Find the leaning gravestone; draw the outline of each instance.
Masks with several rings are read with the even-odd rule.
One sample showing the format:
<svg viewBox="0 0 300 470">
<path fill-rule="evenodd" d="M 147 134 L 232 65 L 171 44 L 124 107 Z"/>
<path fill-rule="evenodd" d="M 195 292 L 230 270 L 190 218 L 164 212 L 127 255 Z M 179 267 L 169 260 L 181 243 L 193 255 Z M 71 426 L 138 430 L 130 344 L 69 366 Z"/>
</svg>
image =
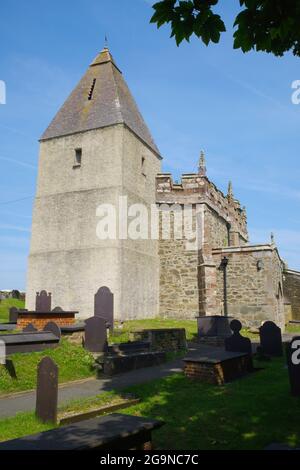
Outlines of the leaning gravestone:
<svg viewBox="0 0 300 470">
<path fill-rule="evenodd" d="M 241 322 L 238 320 L 231 320 L 230 327 L 233 333 L 230 337 L 225 339 L 225 350 L 231 352 L 242 352 L 246 353 L 250 355 L 252 354 L 252 347 L 250 338 L 243 337 L 240 333 L 242 326 Z"/>
<path fill-rule="evenodd" d="M 293 338 L 291 342 L 287 344 L 286 350 L 287 354 L 287 361 L 289 377 L 290 382 L 291 394 L 298 397 L 300 396 L 300 336 L 298 336 Z"/>
<path fill-rule="evenodd" d="M 259 329 L 260 339 L 261 348 L 263 353 L 271 356 L 278 356 L 278 357 L 283 355 L 282 344 L 282 339 L 281 330 L 274 322 L 270 321 L 266 321 Z"/>
<path fill-rule="evenodd" d="M 100 317 L 105 319 L 109 328 L 113 330 L 114 324 L 114 297 L 109 288 L 104 286 L 99 289 L 95 295 L 94 300 L 94 314 L 96 317 Z"/>
<path fill-rule="evenodd" d="M 44 357 L 40 362 L 38 366 L 37 381 L 36 404 L 36 415 L 38 419 L 45 423 L 52 423 L 56 424 L 57 420 L 58 387 L 58 368 L 57 366 L 50 357 Z"/>
<path fill-rule="evenodd" d="M 18 317 L 18 309 L 15 307 L 11 307 L 9 310 L 9 323 L 17 323 Z"/>
<path fill-rule="evenodd" d="M 48 294 L 45 290 L 42 290 L 39 294 L 37 291 L 36 296 L 36 306 L 35 310 L 42 313 L 45 312 L 50 312 L 51 310 L 51 293 Z"/>
<path fill-rule="evenodd" d="M 105 319 L 98 317 L 92 317 L 85 321 L 85 340 L 84 345 L 85 349 L 91 352 L 100 353 L 106 352 L 107 348 L 107 328 Z"/>
</svg>

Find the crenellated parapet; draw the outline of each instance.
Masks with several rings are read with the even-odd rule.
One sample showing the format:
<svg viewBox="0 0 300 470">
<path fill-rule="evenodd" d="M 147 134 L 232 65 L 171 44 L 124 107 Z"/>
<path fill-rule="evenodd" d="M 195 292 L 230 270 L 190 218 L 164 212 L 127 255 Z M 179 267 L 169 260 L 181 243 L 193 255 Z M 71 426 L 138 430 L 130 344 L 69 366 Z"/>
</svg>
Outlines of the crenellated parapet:
<svg viewBox="0 0 300 470">
<path fill-rule="evenodd" d="M 248 241 L 247 218 L 245 207 L 242 208 L 240 202 L 234 198 L 231 183 L 230 185 L 228 195 L 224 195 L 224 193 L 216 187 L 214 183 L 210 181 L 206 175 L 204 163 L 199 168 L 199 173 L 193 173 L 183 174 L 179 183 L 173 181 L 171 173 L 162 173 L 157 175 L 156 180 L 156 199 L 158 204 L 205 204 L 227 223 L 229 231 L 232 235 L 232 245 L 238 244 L 243 244 Z"/>
</svg>

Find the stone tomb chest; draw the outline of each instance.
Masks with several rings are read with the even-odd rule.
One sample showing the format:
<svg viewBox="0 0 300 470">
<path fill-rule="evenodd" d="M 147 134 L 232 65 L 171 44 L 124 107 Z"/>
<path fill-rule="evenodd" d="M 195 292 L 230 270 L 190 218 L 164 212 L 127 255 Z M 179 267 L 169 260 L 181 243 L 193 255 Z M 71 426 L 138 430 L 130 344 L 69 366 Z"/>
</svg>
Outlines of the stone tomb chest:
<svg viewBox="0 0 300 470">
<path fill-rule="evenodd" d="M 201 355 L 202 354 L 192 357 L 186 357 L 184 360 L 184 372 L 187 377 L 217 385 L 222 385 L 244 376 L 252 370 L 252 365 L 251 356 L 245 353 L 238 353 L 212 349 L 212 351 Z"/>
</svg>

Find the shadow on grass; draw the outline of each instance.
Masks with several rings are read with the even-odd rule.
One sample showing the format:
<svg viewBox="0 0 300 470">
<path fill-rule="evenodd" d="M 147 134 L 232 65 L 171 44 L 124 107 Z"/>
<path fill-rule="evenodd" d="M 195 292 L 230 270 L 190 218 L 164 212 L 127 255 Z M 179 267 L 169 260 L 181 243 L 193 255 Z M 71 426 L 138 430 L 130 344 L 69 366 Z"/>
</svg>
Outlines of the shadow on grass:
<svg viewBox="0 0 300 470">
<path fill-rule="evenodd" d="M 178 374 L 153 382 L 126 389 L 143 400 L 141 404 L 127 409 L 125 413 L 151 417 L 164 420 L 166 424 L 163 428 L 155 433 L 155 444 L 158 449 L 191 449 L 195 450 L 212 449 L 262 449 L 272 442 L 280 442 L 293 446 L 300 445 L 300 399 L 290 397 L 288 377 L 284 364 L 284 359 L 277 359 L 264 365 L 265 369 L 222 387 L 205 384 L 185 378 L 183 374 Z"/>
</svg>

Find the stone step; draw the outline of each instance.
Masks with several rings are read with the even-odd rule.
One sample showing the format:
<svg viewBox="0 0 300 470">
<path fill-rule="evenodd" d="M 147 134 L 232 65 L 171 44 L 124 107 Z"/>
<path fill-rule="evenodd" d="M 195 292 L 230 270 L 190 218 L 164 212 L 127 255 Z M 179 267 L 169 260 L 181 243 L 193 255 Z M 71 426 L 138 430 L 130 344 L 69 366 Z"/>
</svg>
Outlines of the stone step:
<svg viewBox="0 0 300 470">
<path fill-rule="evenodd" d="M 159 365 L 166 361 L 166 353 L 162 352 L 139 352 L 132 354 L 123 354 L 122 356 L 112 355 L 106 355 L 101 358 L 98 358 L 96 366 L 97 371 L 99 376 L 102 374 L 110 376 L 113 375 L 141 368 L 154 366 Z"/>
</svg>

